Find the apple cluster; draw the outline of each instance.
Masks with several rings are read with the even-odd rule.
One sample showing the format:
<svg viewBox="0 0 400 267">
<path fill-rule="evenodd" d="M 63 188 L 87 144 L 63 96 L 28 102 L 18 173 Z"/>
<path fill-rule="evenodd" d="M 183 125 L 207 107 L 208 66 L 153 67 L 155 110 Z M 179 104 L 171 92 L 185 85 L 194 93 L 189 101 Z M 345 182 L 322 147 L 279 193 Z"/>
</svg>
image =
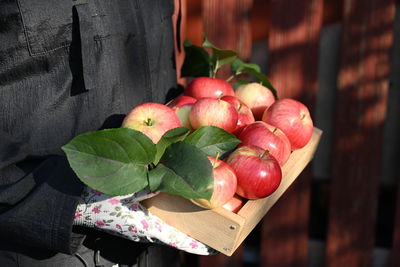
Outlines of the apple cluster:
<svg viewBox="0 0 400 267">
<path fill-rule="evenodd" d="M 257 199 L 269 196 L 279 187 L 282 179 L 282 167 L 287 161 L 292 151 L 303 147 L 310 141 L 313 130 L 313 122 L 306 106 L 299 101 L 289 98 L 277 100 L 271 91 L 260 83 L 244 83 L 234 90 L 230 83 L 224 80 L 207 77 L 199 77 L 192 80 L 184 90 L 184 94 L 174 99 L 165 105 L 154 103 L 145 103 L 134 108 L 125 118 L 122 126 L 140 131 L 148 136 L 154 143 L 158 142 L 163 134 L 169 130 L 178 127 L 183 126 L 193 131 L 203 126 L 216 126 L 236 136 L 242 142 L 228 155 L 222 159 L 208 157 L 213 166 L 214 184 L 214 192 L 210 200 L 200 199 L 191 200 L 196 204 L 206 208 L 213 208 L 222 206 L 233 212 L 238 211 L 246 199 Z"/>
</svg>

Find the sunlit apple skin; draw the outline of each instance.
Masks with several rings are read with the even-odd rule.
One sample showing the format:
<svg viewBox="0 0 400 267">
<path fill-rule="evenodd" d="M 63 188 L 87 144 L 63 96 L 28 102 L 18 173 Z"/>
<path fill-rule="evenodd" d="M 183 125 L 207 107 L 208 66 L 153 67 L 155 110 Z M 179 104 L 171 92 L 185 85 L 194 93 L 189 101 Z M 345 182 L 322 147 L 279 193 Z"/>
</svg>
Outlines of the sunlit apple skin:
<svg viewBox="0 0 400 267">
<path fill-rule="evenodd" d="M 280 185 L 282 178 L 282 173 L 280 165 L 274 157 L 265 150 L 256 146 L 241 146 L 231 153 L 226 162 L 232 167 L 236 174 L 237 180 L 237 188 L 236 193 L 241 196 L 248 199 L 257 199 L 266 197 L 272 194 Z"/>
<path fill-rule="evenodd" d="M 235 193 L 237 188 L 237 180 L 236 175 L 232 168 L 226 163 L 221 160 L 212 157 L 208 157 L 213 167 L 213 173 L 214 179 L 213 192 L 212 196 L 210 200 L 202 199 L 193 199 L 192 202 L 199 206 L 207 209 L 211 209 L 222 206 L 230 200 L 231 200 Z"/>
<path fill-rule="evenodd" d="M 234 213 L 237 213 L 244 205 L 244 199 L 238 195 L 236 193 L 232 198 L 232 199 L 228 201 L 228 202 L 223 205 L 223 208 Z"/>
<path fill-rule="evenodd" d="M 289 140 L 283 132 L 278 128 L 262 121 L 256 121 L 243 129 L 238 138 L 242 141 L 241 145 L 254 145 L 259 147 L 270 152 L 274 156 L 282 167 L 287 161 L 291 153 L 291 146 Z"/>
<path fill-rule="evenodd" d="M 245 84 L 238 87 L 235 91 L 235 96 L 248 106 L 251 110 L 256 120 L 261 120 L 264 111 L 275 102 L 275 98 L 273 94 L 269 89 L 262 85 L 258 83 L 248 83 L 250 84 Z"/>
<path fill-rule="evenodd" d="M 234 91 L 232 87 L 229 83 L 224 80 L 214 78 L 206 77 L 199 77 L 192 80 L 187 86 L 184 91 L 184 95 L 193 97 L 199 99 L 207 97 L 214 98 L 219 98 L 225 95 L 234 95 Z"/>
<path fill-rule="evenodd" d="M 179 119 L 175 112 L 170 108 L 164 105 L 158 103 L 148 102 L 139 105 L 133 108 L 127 115 L 122 123 L 122 127 L 126 128 L 130 128 L 141 132 L 147 136 L 155 143 L 159 141 L 164 133 L 171 129 L 182 126 Z"/>
<path fill-rule="evenodd" d="M 238 119 L 238 113 L 234 107 L 229 103 L 225 101 L 219 99 L 209 98 L 202 98 L 197 101 L 193 106 L 189 116 L 190 123 L 193 129 L 197 129 L 203 126 L 216 126 L 221 128 L 229 132 L 233 132 L 236 128 L 237 123 Z"/>
<path fill-rule="evenodd" d="M 166 104 L 169 107 L 173 109 L 181 107 L 188 104 L 194 104 L 197 100 L 198 99 L 188 96 L 180 96 L 176 98 L 175 98 Z"/>
<path fill-rule="evenodd" d="M 238 113 L 238 119 L 237 126 L 233 133 L 237 136 L 238 136 L 244 127 L 254 122 L 255 122 L 255 120 L 252 112 L 249 107 L 237 98 L 238 97 L 232 96 L 224 96 L 220 99 L 229 103 L 235 107 Z"/>
<path fill-rule="evenodd" d="M 285 133 L 289 140 L 291 144 L 291 149 L 294 150 L 304 147 L 310 140 L 312 136 L 313 130 L 313 122 L 308 109 L 304 104 L 294 99 L 289 98 L 285 98 L 277 101 L 267 110 L 263 114 L 262 120 L 281 129 Z"/>
</svg>

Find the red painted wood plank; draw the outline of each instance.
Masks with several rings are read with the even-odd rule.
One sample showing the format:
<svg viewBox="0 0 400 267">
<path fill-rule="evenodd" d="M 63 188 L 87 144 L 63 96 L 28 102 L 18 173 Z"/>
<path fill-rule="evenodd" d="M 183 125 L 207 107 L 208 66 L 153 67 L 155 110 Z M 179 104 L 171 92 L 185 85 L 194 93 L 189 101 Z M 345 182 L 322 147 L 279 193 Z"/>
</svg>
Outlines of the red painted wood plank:
<svg viewBox="0 0 400 267">
<path fill-rule="evenodd" d="M 187 19 L 186 23 L 187 23 L 186 33 L 187 37 L 193 44 L 198 45 L 200 46 L 202 42 L 203 38 L 202 37 L 202 32 L 204 32 L 202 13 L 202 0 L 190 0 L 187 4 Z"/>
<path fill-rule="evenodd" d="M 269 15 L 271 19 L 268 45 L 269 45 L 269 76 L 273 84 L 277 89 L 279 98 L 290 97 L 298 98 L 306 103 L 313 104 L 316 92 L 318 47 L 319 35 L 321 29 L 323 5 L 322 0 L 309 0 L 297 1 L 284 0 L 280 1 L 272 1 Z"/>
<path fill-rule="evenodd" d="M 266 15 L 271 17 L 268 43 L 269 47 L 269 76 L 278 93 L 279 98 L 292 97 L 304 102 L 312 111 L 315 98 L 317 81 L 318 43 L 322 22 L 323 0 L 310 0 L 298 1 L 282 0 L 280 1 L 272 1 L 270 5 L 270 12 Z M 271 210 L 267 215 L 263 222 L 261 246 L 261 266 L 301 267 L 306 265 L 308 252 L 308 231 L 311 184 L 311 175 L 310 168 L 307 168 Z"/>
<path fill-rule="evenodd" d="M 331 24 L 332 23 L 336 23 L 340 22 L 342 18 L 343 0 L 324 0 L 323 15 L 323 25 Z"/>
<path fill-rule="evenodd" d="M 250 18 L 250 12 L 253 4 L 253 0 L 203 0 L 202 4 L 204 30 L 209 40 L 219 47 L 225 49 L 230 49 L 238 52 L 240 58 L 246 60 L 250 59 L 252 44 Z M 231 75 L 225 68 L 217 76 L 221 78 L 227 78 Z"/>
<path fill-rule="evenodd" d="M 389 54 L 392 42 L 395 0 L 345 0 L 343 12 L 343 27 L 340 70 L 338 79 L 339 87 L 338 91 L 333 150 L 329 221 L 327 242 L 326 261 L 328 267 L 345 266 L 371 266 L 374 240 L 378 191 L 381 168 L 383 130 L 387 101 L 389 62 Z"/>
<path fill-rule="evenodd" d="M 252 38 L 253 42 L 262 41 L 263 41 L 267 40 L 269 32 L 269 17 L 265 15 L 268 13 L 270 5 L 270 1 L 262 0 L 254 0 L 253 7 L 251 11 L 251 18 L 250 16 L 251 22 Z"/>
<path fill-rule="evenodd" d="M 310 196 L 311 192 L 310 187 L 311 180 L 309 168 L 294 182 L 288 190 L 269 212 L 264 219 L 263 224 L 263 228 L 261 240 L 261 266 L 294 267 L 299 267 L 306 266 L 307 262 L 308 248 L 308 232 Z"/>
</svg>

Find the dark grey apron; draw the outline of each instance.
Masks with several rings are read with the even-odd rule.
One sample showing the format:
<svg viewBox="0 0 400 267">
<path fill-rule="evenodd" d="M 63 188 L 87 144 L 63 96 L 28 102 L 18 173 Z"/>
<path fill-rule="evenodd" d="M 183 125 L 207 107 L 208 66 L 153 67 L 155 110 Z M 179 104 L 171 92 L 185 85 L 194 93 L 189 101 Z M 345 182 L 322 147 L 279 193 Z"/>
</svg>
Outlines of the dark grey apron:
<svg viewBox="0 0 400 267">
<path fill-rule="evenodd" d="M 175 250 L 164 247 L 141 245 L 83 229 L 77 229 L 71 234 L 73 215 L 83 186 L 74 176 L 67 163 L 60 147 L 80 133 L 104 128 L 119 127 L 124 115 L 135 105 L 149 101 L 164 103 L 168 95 L 176 89 L 176 80 L 171 17 L 173 10 L 173 0 L 1 0 L 0 6 L 0 266 L 96 266 L 112 266 L 114 262 L 134 266 L 139 258 L 144 266 L 174 266 L 173 259 L 166 262 L 156 255 L 167 255 L 175 259 L 178 254 Z"/>
</svg>

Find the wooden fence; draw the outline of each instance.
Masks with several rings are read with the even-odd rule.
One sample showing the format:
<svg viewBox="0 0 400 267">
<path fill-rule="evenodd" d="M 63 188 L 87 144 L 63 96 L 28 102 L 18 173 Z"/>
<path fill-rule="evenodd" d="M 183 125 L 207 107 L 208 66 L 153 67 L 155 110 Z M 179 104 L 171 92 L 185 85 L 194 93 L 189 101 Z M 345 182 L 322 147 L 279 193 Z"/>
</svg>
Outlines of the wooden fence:
<svg viewBox="0 0 400 267">
<path fill-rule="evenodd" d="M 182 62 L 182 41 L 186 38 L 197 44 L 201 44 L 201 33 L 205 32 L 210 40 L 220 47 L 237 51 L 243 60 L 253 59 L 267 63 L 264 67 L 280 98 L 293 97 L 305 103 L 312 111 L 316 126 L 325 131 L 320 148 L 313 163 L 301 175 L 232 257 L 220 255 L 206 257 L 182 254 L 186 266 L 244 266 L 299 267 L 312 265 L 310 258 L 314 251 L 309 245 L 312 238 L 322 240 L 324 252 L 317 266 L 339 267 L 378 266 L 400 266 L 400 195 L 398 179 L 400 175 L 398 152 L 400 148 L 400 22 L 399 14 L 400 1 L 392 0 L 274 0 L 176 0 L 174 20 L 177 25 L 177 57 L 178 67 Z M 378 265 L 373 250 L 382 245 L 391 253 L 387 263 Z M 326 39 L 326 44 L 321 43 L 325 32 L 331 26 L 336 27 L 336 38 Z M 255 262 L 245 260 L 253 250 Z M 266 58 L 254 57 L 256 51 Z"/>
</svg>

